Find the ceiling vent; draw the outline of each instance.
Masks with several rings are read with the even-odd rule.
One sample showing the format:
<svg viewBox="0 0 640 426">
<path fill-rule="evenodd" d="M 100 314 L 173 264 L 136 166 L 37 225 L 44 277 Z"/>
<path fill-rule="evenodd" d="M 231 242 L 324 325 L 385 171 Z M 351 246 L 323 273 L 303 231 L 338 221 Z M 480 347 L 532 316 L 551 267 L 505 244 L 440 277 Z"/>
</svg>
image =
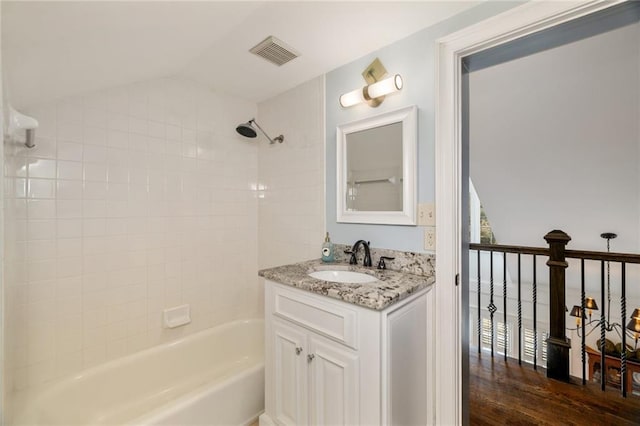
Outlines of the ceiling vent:
<svg viewBox="0 0 640 426">
<path fill-rule="evenodd" d="M 300 55 L 295 50 L 280 40 L 272 36 L 270 36 L 249 50 L 250 52 L 259 56 L 276 65 L 280 66 L 298 57 Z"/>
</svg>

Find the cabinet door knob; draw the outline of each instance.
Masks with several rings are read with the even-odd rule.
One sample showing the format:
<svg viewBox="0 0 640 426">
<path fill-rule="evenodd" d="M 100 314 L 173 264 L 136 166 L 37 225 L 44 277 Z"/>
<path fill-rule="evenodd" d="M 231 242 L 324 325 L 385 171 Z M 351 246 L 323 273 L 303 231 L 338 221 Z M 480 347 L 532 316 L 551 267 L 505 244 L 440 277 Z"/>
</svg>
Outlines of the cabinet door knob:
<svg viewBox="0 0 640 426">
<path fill-rule="evenodd" d="M 312 362 L 315 357 L 315 355 L 313 354 L 308 354 L 307 356 L 308 362 Z"/>
<path fill-rule="evenodd" d="M 302 351 L 303 350 L 302 347 L 296 347 L 295 350 L 296 351 L 296 355 L 300 355 L 300 354 Z"/>
</svg>

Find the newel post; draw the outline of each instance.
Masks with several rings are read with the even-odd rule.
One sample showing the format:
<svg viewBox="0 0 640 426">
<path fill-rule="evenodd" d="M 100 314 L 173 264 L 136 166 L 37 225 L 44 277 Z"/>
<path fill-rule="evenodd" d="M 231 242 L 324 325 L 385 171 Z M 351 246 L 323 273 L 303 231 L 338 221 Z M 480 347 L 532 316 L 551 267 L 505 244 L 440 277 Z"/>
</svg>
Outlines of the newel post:
<svg viewBox="0 0 640 426">
<path fill-rule="evenodd" d="M 550 318 L 550 335 L 547 341 L 547 377 L 568 382 L 570 378 L 569 363 L 570 340 L 566 336 L 566 324 L 565 275 L 568 264 L 565 258 L 565 247 L 571 239 L 567 234 L 559 230 L 553 230 L 544 237 L 549 245 L 549 259 L 547 263 L 549 268 L 550 286 L 550 298 L 549 302 Z"/>
</svg>

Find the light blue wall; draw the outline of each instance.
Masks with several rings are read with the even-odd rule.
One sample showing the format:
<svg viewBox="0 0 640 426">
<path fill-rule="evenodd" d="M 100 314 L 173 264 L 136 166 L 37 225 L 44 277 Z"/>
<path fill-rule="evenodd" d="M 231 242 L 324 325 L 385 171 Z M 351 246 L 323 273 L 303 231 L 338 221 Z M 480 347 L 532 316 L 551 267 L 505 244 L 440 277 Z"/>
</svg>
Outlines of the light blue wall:
<svg viewBox="0 0 640 426">
<path fill-rule="evenodd" d="M 487 2 L 354 61 L 326 74 L 326 217 L 327 229 L 336 243 L 351 244 L 359 239 L 370 240 L 373 247 L 419 252 L 423 252 L 423 227 L 409 226 L 349 224 L 336 222 L 336 126 L 410 105 L 416 105 L 418 109 L 418 202 L 435 202 L 434 121 L 435 89 L 435 42 L 439 38 L 516 6 L 520 2 Z M 401 92 L 388 97 L 378 108 L 372 108 L 364 103 L 344 110 L 338 103 L 339 95 L 365 85 L 361 73 L 376 56 L 380 59 L 389 73 L 399 73 L 403 76 L 404 87 Z"/>
</svg>

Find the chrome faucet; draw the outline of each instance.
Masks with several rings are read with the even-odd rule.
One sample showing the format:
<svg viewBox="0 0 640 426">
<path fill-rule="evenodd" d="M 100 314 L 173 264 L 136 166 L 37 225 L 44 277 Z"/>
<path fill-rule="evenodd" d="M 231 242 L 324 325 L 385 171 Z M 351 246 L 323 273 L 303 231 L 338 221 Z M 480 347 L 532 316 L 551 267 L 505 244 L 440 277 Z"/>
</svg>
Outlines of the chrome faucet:
<svg viewBox="0 0 640 426">
<path fill-rule="evenodd" d="M 356 257 L 358 250 L 361 245 L 364 247 L 365 252 L 363 262 L 363 266 L 372 266 L 372 264 L 369 245 L 370 243 L 364 240 L 357 240 L 354 244 L 351 250 L 346 250 L 345 253 L 351 255 L 349 263 L 354 265 L 358 263 Z"/>
</svg>

